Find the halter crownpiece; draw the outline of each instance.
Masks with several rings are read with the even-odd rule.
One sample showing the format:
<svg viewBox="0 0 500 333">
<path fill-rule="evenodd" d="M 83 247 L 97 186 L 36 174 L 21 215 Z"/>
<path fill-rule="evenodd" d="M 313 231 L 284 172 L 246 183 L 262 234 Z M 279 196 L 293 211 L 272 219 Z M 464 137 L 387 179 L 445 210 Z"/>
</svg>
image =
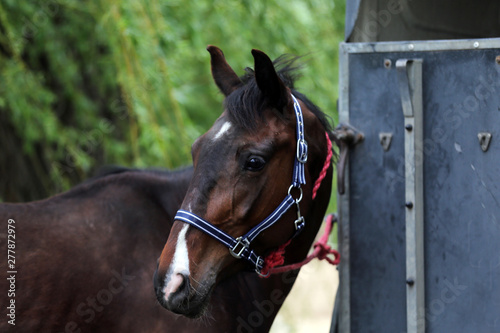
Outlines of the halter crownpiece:
<svg viewBox="0 0 500 333">
<path fill-rule="evenodd" d="M 292 183 L 285 198 L 281 203 L 270 215 L 244 235 L 239 237 L 235 238 L 226 233 L 207 221 L 193 213 L 185 210 L 178 210 L 174 219 L 190 224 L 221 242 L 228 248 L 231 255 L 238 259 L 242 258 L 247 260 L 253 264 L 256 272 L 260 275 L 264 275 L 261 272 L 264 265 L 264 259 L 256 254 L 250 247 L 251 242 L 263 231 L 275 224 L 281 217 L 286 212 L 295 204 L 297 208 L 297 220 L 294 221 L 296 231 L 292 238 L 301 232 L 305 225 L 305 218 L 301 215 L 299 203 L 302 199 L 302 190 L 301 185 L 306 184 L 305 173 L 305 163 L 307 162 L 308 150 L 308 146 L 304 134 L 304 124 L 302 112 L 300 105 L 296 98 L 291 94 L 294 104 L 294 111 L 296 118 L 296 127 L 297 149 L 294 162 Z M 301 192 L 296 200 L 291 193 L 295 188 Z"/>
</svg>

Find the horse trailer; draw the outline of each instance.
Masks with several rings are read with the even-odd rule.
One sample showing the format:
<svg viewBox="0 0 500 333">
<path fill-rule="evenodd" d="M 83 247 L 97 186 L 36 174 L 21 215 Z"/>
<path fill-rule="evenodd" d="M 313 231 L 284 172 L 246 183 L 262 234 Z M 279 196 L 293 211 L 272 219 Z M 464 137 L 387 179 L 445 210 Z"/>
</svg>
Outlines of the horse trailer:
<svg viewBox="0 0 500 333">
<path fill-rule="evenodd" d="M 345 170 L 345 193 L 339 196 L 339 247 L 341 255 L 339 270 L 340 281 L 330 332 L 394 332 L 398 333 L 449 332 L 500 333 L 500 37 L 500 9 L 499 1 L 468 1 L 356 0 L 347 2 L 345 40 L 340 46 L 339 121 L 362 133 L 365 140 L 350 147 Z"/>
</svg>

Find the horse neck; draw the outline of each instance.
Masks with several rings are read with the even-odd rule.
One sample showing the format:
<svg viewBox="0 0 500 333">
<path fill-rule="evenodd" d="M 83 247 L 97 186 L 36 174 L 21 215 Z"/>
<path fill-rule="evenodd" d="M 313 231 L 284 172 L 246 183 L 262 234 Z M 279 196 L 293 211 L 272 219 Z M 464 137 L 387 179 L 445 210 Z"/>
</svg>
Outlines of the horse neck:
<svg viewBox="0 0 500 333">
<path fill-rule="evenodd" d="M 214 290 L 211 300 L 211 307 L 216 307 L 220 308 L 223 303 L 229 304 L 225 308 L 227 318 L 220 325 L 227 324 L 227 328 L 222 326 L 218 327 L 218 332 L 225 331 L 232 332 L 237 327 L 245 326 L 245 323 L 252 323 L 256 312 L 263 314 L 263 320 L 258 327 L 258 332 L 268 332 L 287 295 L 288 295 L 294 283 L 297 276 L 297 272 L 293 271 L 272 275 L 267 278 L 262 278 L 252 271 L 246 271 L 238 273 L 234 276 L 221 282 Z"/>
<path fill-rule="evenodd" d="M 193 176 L 193 168 L 192 166 L 185 169 L 167 174 L 164 180 L 153 185 L 154 189 L 154 197 L 167 213 L 167 215 L 171 216 L 170 222 L 173 222 L 173 218 L 180 207 L 183 200 L 186 194 L 191 180 Z"/>
</svg>

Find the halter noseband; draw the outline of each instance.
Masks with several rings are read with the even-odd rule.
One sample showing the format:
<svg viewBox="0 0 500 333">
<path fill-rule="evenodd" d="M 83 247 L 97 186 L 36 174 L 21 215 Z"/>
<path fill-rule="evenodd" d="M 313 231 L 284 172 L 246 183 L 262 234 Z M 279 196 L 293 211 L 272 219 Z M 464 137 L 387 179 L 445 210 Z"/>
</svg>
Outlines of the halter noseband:
<svg viewBox="0 0 500 333">
<path fill-rule="evenodd" d="M 304 136 L 304 127 L 302 111 L 297 99 L 292 95 L 296 120 L 296 126 L 297 148 L 294 163 L 292 183 L 288 190 L 288 194 L 278 207 L 266 218 L 244 235 L 236 238 L 234 238 L 228 234 L 202 218 L 186 210 L 178 210 L 175 219 L 188 223 L 211 236 L 219 241 L 229 248 L 229 252 L 237 259 L 243 258 L 251 262 L 254 266 L 256 271 L 259 275 L 263 275 L 261 271 L 264 265 L 264 259 L 256 254 L 250 247 L 251 242 L 263 231 L 277 222 L 285 212 L 286 212 L 295 204 L 297 208 L 297 220 L 295 220 L 295 232 L 294 237 L 303 230 L 305 223 L 305 218 L 301 215 L 299 205 L 303 195 L 301 185 L 306 184 L 305 173 L 305 163 L 307 162 L 308 150 L 308 146 Z M 295 188 L 301 192 L 296 200 L 291 193 Z"/>
</svg>

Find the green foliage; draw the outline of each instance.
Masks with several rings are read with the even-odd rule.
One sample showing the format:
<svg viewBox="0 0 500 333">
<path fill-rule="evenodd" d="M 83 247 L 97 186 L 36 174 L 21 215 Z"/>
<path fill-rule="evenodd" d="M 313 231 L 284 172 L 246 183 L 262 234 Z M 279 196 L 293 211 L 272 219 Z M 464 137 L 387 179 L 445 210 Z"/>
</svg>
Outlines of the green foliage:
<svg viewBox="0 0 500 333">
<path fill-rule="evenodd" d="M 2 0 L 0 7 L 0 120 L 0 129 L 17 138 L 17 151 L 31 167 L 23 179 L 46 177 L 42 184 L 47 195 L 66 189 L 85 178 L 98 167 L 109 163 L 140 167 L 162 167 L 171 168 L 190 163 L 190 145 L 195 138 L 207 130 L 221 112 L 222 97 L 212 82 L 209 65 L 209 54 L 204 50 L 209 43 L 219 46 L 237 73 L 242 74 L 244 68 L 253 64 L 250 50 L 258 47 L 273 58 L 285 53 L 305 56 L 306 65 L 297 87 L 332 117 L 336 118 L 338 44 L 343 35 L 344 0 L 332 1 L 321 0 L 187 1 L 176 0 L 126 1 L 100 0 L 91 1 L 65 0 L 30 1 Z M 3 174 L 0 183 L 0 199 L 9 200 L 3 189 L 9 185 Z M 0 153 L 0 164 L 7 163 L 7 158 Z"/>
</svg>

